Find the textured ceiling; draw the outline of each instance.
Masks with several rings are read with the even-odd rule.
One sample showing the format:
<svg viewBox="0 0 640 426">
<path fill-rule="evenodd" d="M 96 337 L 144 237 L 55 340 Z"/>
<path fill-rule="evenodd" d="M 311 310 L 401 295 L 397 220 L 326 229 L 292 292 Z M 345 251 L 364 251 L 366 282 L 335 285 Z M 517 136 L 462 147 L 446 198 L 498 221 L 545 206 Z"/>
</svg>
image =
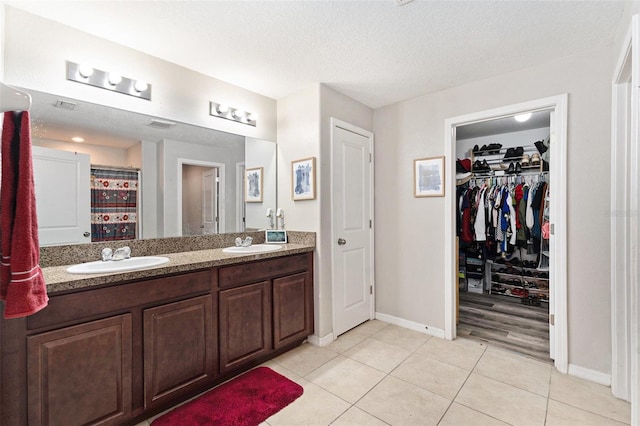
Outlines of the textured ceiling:
<svg viewBox="0 0 640 426">
<path fill-rule="evenodd" d="M 275 99 L 280 99 L 313 83 L 323 83 L 373 108 L 545 62 L 613 42 L 626 2 L 606 1 L 413 1 L 399 8 L 395 0 L 359 1 L 38 1 L 19 0 L 7 4 L 77 28 Z"/>
</svg>

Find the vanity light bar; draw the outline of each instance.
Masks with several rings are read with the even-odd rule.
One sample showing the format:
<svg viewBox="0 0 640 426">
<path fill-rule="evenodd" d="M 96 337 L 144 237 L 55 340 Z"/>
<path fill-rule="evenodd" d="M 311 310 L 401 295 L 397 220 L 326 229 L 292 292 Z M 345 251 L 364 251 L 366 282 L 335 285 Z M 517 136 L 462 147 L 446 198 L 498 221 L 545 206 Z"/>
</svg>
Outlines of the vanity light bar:
<svg viewBox="0 0 640 426">
<path fill-rule="evenodd" d="M 209 114 L 212 116 L 222 118 L 255 127 L 257 124 L 257 119 L 255 114 L 242 110 L 242 109 L 230 107 L 226 105 L 213 102 L 210 102 L 210 107 Z"/>
<path fill-rule="evenodd" d="M 72 62 L 66 61 L 67 68 L 66 73 L 67 80 L 89 85 L 116 92 L 148 100 L 151 100 L 151 85 L 144 81 L 131 79 L 114 73 L 93 68 Z"/>
</svg>

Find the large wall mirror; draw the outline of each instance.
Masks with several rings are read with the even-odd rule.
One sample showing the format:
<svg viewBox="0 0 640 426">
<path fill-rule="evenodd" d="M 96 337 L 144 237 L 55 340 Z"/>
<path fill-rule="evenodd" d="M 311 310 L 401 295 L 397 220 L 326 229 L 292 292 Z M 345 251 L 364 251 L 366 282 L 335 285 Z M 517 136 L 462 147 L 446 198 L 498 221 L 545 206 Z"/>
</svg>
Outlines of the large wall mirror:
<svg viewBox="0 0 640 426">
<path fill-rule="evenodd" d="M 161 118 L 153 117 L 37 91 L 21 88 L 32 96 L 31 116 L 35 182 L 41 245 L 70 244 L 130 238 L 151 238 L 199 235 L 269 229 L 272 223 L 266 215 L 268 209 L 276 210 L 276 143 L 227 133 Z M 88 217 L 90 225 L 82 224 Z M 250 188 L 250 198 L 245 197 Z"/>
</svg>

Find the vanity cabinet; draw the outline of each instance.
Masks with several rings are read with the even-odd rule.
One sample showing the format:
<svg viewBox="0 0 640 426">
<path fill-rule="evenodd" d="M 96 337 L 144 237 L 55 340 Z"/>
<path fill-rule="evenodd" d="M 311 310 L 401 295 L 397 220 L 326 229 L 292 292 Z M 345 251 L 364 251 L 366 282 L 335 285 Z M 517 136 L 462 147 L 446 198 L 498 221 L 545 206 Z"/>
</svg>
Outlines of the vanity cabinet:
<svg viewBox="0 0 640 426">
<path fill-rule="evenodd" d="M 271 303 L 270 281 L 261 282 L 232 289 L 220 291 L 219 295 L 220 313 L 219 321 L 220 333 L 220 365 L 221 373 L 225 373 L 238 368 L 244 364 L 262 356 L 272 350 Z"/>
<path fill-rule="evenodd" d="M 131 382 L 132 378 L 132 326 L 130 313 L 38 334 L 27 338 L 28 404 L 29 425 L 61 425 L 70 426 L 90 424 L 115 425 L 130 417 L 132 406 Z"/>
<path fill-rule="evenodd" d="M 302 254 L 219 268 L 220 352 L 220 372 L 225 373 L 252 365 L 252 361 L 259 359 L 270 352 L 279 350 L 303 341 L 308 336 L 313 334 L 313 324 L 312 253 Z"/>
<path fill-rule="evenodd" d="M 313 334 L 313 304 L 306 301 L 313 301 L 311 278 L 308 271 L 273 280 L 273 329 L 274 349 L 278 349 L 295 341 Z"/>
<path fill-rule="evenodd" d="M 297 346 L 313 333 L 313 253 L 296 254 L 162 276 L 50 294 L 49 306 L 32 316 L 9 320 L 1 319 L 3 307 L 0 302 L 0 424 L 13 426 L 40 425 L 133 425 L 194 396 L 248 369 Z"/>
<path fill-rule="evenodd" d="M 206 295 L 143 310 L 144 360 L 144 384 L 145 408 L 156 406 L 166 400 L 210 382 L 217 375 L 216 355 L 214 311 L 211 297 Z"/>
</svg>

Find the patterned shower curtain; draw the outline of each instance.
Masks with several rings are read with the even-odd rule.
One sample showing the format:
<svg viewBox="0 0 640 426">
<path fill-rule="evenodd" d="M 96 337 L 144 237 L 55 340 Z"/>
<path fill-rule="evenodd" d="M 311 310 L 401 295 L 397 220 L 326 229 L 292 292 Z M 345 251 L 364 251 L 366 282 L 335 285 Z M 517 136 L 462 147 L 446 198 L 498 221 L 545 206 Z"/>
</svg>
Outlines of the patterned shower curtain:
<svg viewBox="0 0 640 426">
<path fill-rule="evenodd" d="M 92 242 L 121 240 L 136 239 L 137 214 L 137 196 L 139 175 L 137 170 L 119 170 L 95 168 L 91 167 L 91 236 Z"/>
</svg>

